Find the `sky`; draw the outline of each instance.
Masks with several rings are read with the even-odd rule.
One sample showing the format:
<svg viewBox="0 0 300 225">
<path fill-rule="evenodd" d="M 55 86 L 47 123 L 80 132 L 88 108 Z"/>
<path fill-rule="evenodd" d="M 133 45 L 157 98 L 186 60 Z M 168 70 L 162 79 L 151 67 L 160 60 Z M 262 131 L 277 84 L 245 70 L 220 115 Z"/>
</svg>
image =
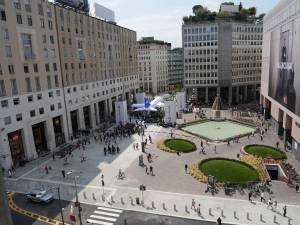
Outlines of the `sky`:
<svg viewBox="0 0 300 225">
<path fill-rule="evenodd" d="M 153 36 L 157 39 L 172 43 L 172 47 L 182 47 L 181 38 L 181 32 L 182 18 L 192 14 L 192 7 L 195 5 L 200 4 L 207 7 L 209 10 L 214 11 L 219 9 L 220 3 L 227 1 L 232 1 L 238 4 L 242 2 L 244 8 L 248 8 L 253 6 L 257 7 L 258 14 L 262 13 L 266 13 L 280 0 L 246 0 L 242 1 L 230 0 L 89 0 L 90 5 L 96 2 L 115 11 L 116 22 L 120 25 L 133 30 L 137 31 L 137 38 L 139 39 L 144 36 Z"/>
</svg>

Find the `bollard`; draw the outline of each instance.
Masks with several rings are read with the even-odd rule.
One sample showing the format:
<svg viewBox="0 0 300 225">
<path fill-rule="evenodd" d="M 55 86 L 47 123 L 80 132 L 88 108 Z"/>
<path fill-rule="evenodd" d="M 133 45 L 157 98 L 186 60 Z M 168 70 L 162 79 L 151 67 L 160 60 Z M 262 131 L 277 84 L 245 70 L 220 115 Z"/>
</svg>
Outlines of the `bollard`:
<svg viewBox="0 0 300 225">
<path fill-rule="evenodd" d="M 209 215 L 212 216 L 213 216 L 212 213 L 211 208 L 209 208 Z"/>
<path fill-rule="evenodd" d="M 123 197 L 121 197 L 121 204 L 124 205 L 125 204 L 124 201 Z"/>
<path fill-rule="evenodd" d="M 189 206 L 185 205 L 185 212 L 188 213 L 189 213 L 188 207 Z"/>
<path fill-rule="evenodd" d="M 224 213 L 223 209 L 222 211 L 221 209 L 221 217 L 225 218 Z"/>
<path fill-rule="evenodd" d="M 277 222 L 276 219 L 276 215 L 274 215 L 273 221 L 276 225 Z"/>
<path fill-rule="evenodd" d="M 92 193 L 93 200 L 96 200 L 95 193 Z"/>
<path fill-rule="evenodd" d="M 165 202 L 164 204 L 163 202 L 162 206 L 165 211 L 166 209 Z"/>
<path fill-rule="evenodd" d="M 111 203 L 114 203 L 114 200 L 112 195 L 111 198 Z"/>
<path fill-rule="evenodd" d="M 234 213 L 234 218 L 237 219 L 237 214 L 235 210 Z"/>
<path fill-rule="evenodd" d="M 86 192 L 83 192 L 83 195 L 86 200 L 87 198 Z"/>
<path fill-rule="evenodd" d="M 152 209 L 155 209 L 154 201 L 151 202 Z"/>
<path fill-rule="evenodd" d="M 173 207 L 175 212 L 177 212 L 176 205 L 175 203 Z"/>
<path fill-rule="evenodd" d="M 263 217 L 261 213 L 260 215 L 260 221 L 264 222 L 263 221 Z"/>
<path fill-rule="evenodd" d="M 247 212 L 247 220 L 251 221 L 249 220 L 251 220 L 250 217 L 249 212 Z"/>
</svg>

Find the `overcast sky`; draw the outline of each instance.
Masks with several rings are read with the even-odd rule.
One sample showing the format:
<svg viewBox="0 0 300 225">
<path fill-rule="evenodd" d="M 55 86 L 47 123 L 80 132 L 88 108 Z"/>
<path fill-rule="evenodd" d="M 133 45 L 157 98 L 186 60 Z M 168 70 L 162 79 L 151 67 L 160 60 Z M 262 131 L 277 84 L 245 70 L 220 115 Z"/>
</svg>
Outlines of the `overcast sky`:
<svg viewBox="0 0 300 225">
<path fill-rule="evenodd" d="M 188 15 L 192 14 L 192 7 L 197 4 L 201 4 L 211 10 L 218 10 L 221 2 L 230 1 L 232 0 L 89 0 L 90 4 L 96 1 L 100 4 L 113 10 L 115 13 L 116 20 L 119 25 L 132 29 L 136 31 L 138 39 L 143 36 L 153 36 L 157 39 L 163 40 L 172 43 L 172 47 L 181 47 L 181 33 L 182 17 Z M 241 2 L 245 8 L 256 6 L 259 14 L 264 12 L 266 13 L 280 0 L 245 0 Z M 237 5 L 240 1 L 233 0 Z"/>
</svg>

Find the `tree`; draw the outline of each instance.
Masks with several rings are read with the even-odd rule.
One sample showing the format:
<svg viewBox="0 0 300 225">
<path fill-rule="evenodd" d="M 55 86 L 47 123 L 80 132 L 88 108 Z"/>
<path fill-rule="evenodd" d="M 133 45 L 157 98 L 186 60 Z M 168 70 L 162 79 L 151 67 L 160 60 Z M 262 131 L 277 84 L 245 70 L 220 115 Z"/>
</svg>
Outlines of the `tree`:
<svg viewBox="0 0 300 225">
<path fill-rule="evenodd" d="M 223 5 L 234 5 L 234 2 L 225 2 L 223 3 L 221 4 Z"/>
<path fill-rule="evenodd" d="M 257 12 L 256 7 L 252 7 L 248 9 L 248 14 L 250 15 L 254 15 L 255 17 L 256 13 L 256 10 Z"/>
</svg>

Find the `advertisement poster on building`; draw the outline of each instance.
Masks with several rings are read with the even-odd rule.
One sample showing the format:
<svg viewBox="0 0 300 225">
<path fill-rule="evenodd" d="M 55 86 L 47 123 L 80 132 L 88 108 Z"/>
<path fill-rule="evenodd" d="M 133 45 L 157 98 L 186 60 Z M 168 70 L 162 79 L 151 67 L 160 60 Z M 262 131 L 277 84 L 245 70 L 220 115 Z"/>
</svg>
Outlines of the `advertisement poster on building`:
<svg viewBox="0 0 300 225">
<path fill-rule="evenodd" d="M 298 19 L 282 26 L 271 32 L 270 55 L 270 64 L 269 87 L 269 96 L 275 99 L 279 103 L 300 117 L 300 54 L 299 50 L 300 46 L 300 34 L 299 30 L 300 24 L 300 19 Z"/>
</svg>

